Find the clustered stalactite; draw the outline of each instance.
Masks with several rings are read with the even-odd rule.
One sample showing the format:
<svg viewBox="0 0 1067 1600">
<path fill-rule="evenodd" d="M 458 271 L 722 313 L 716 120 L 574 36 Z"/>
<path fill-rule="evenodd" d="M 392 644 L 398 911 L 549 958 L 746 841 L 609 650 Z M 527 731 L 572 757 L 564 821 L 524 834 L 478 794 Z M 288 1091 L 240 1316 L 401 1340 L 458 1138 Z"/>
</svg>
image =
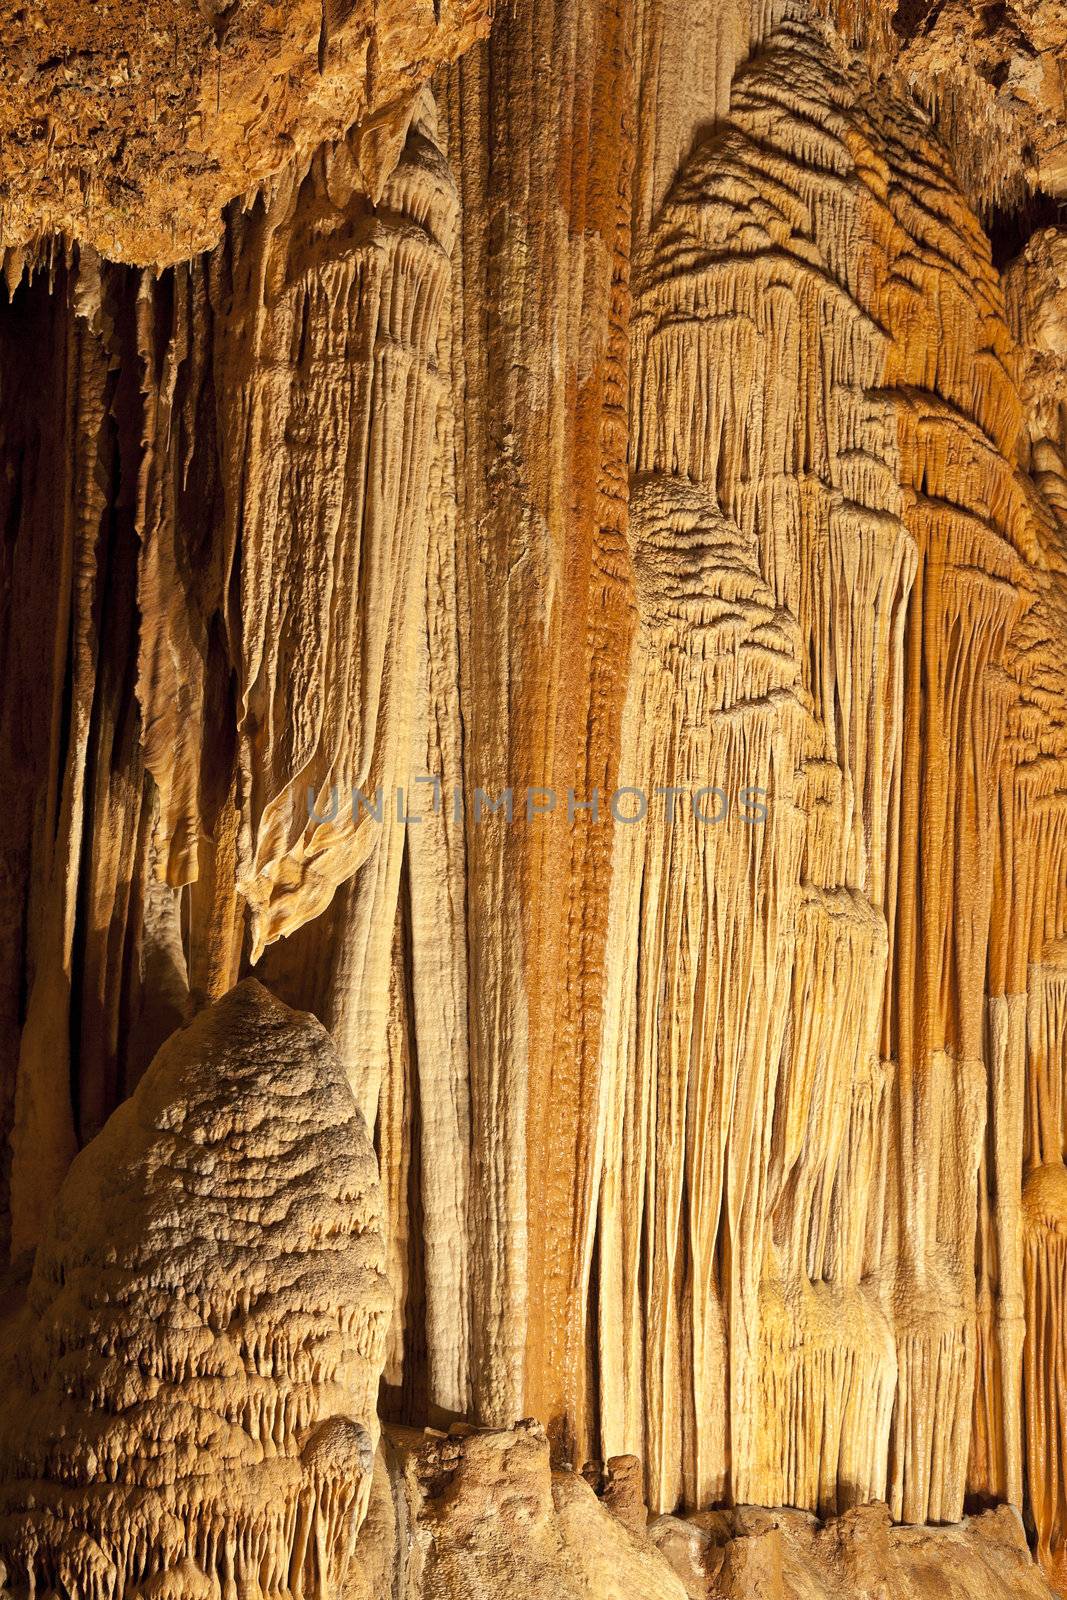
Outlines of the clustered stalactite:
<svg viewBox="0 0 1067 1600">
<path fill-rule="evenodd" d="M 912 96 L 882 21 L 783 0 L 712 7 L 692 0 L 521 0 L 389 116 L 332 141 L 226 211 L 220 244 L 183 265 L 133 270 L 60 242 L 10 263 L 0 320 L 1 756 L 13 778 L 0 825 L 0 918 L 13 937 L 0 989 L 0 1112 L 13 1260 L 52 1237 L 74 1151 L 141 1101 L 157 1047 L 249 973 L 329 1028 L 381 1167 L 384 1275 L 372 1295 L 382 1414 L 394 1425 L 472 1423 L 495 1432 L 431 1466 L 396 1431 L 389 1471 L 421 1508 L 471 1458 L 513 1461 L 548 1528 L 572 1501 L 528 1463 L 638 1460 L 653 1516 L 752 1504 L 843 1516 L 877 1500 L 902 1524 L 957 1523 L 969 1508 L 1017 1506 L 1048 1576 L 1067 1586 L 1067 1111 L 1067 234 L 1039 230 L 1002 275 L 979 213 L 1023 182 L 1014 145 L 1008 179 L 929 92 Z M 29 1304 L 42 1317 L 52 1244 L 38 1248 Z M 62 1476 L 43 1443 L 16 1476 Z M 22 1526 L 0 1554 L 35 1561 Z M 41 1573 L 59 1582 L 59 1529 Z"/>
</svg>

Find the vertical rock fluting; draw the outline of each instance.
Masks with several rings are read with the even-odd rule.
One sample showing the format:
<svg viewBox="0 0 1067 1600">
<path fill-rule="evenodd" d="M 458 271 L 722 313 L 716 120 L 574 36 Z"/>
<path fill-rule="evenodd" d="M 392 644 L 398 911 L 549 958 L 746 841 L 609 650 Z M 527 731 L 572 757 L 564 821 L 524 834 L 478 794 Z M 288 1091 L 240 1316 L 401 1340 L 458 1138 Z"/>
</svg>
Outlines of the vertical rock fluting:
<svg viewBox="0 0 1067 1600">
<path fill-rule="evenodd" d="M 631 528 L 640 624 L 624 727 L 620 816 L 634 818 L 634 802 L 654 777 L 658 814 L 618 824 L 613 950 L 603 1077 L 605 1142 L 598 1275 L 604 1454 L 634 1450 L 646 1460 L 652 1502 L 658 1509 L 717 1502 L 734 1488 L 728 1464 L 751 1459 L 759 1426 L 757 1405 L 758 1301 L 770 1110 L 786 1015 L 790 897 L 778 893 L 797 879 L 799 822 L 789 799 L 803 725 L 796 630 L 758 571 L 753 543 L 690 479 L 651 472 L 631 486 Z M 774 796 L 769 819 L 760 824 L 757 808 L 766 794 Z"/>
<path fill-rule="evenodd" d="M 759 1330 L 739 1276 L 720 1324 L 725 1346 L 702 1394 L 700 1354 L 664 1361 L 626 1413 L 611 1372 L 605 1376 L 611 1447 L 645 1453 L 653 1499 L 668 1506 L 685 1492 L 679 1466 L 721 1410 L 725 1370 L 735 1411 L 729 1491 L 741 1499 L 828 1508 L 883 1494 L 904 1520 L 952 1520 L 964 1507 L 978 1341 L 973 1260 L 988 1051 L 993 1147 L 1005 1208 L 995 1210 L 1006 1274 L 978 1399 L 999 1409 L 993 1491 L 1019 1501 L 1019 1435 L 1011 1407 L 1019 1356 L 1018 1221 L 1007 1187 L 1021 1101 L 1010 1079 L 1019 1017 L 984 1028 L 996 836 L 993 801 L 1008 734 L 1008 671 L 1044 638 L 1023 563 L 1038 560 L 1037 509 L 1013 461 L 1020 416 L 1009 338 L 989 254 L 939 151 L 916 120 L 803 23 L 785 25 L 735 81 L 729 124 L 694 152 L 667 201 L 636 280 L 633 459 L 685 495 L 692 480 L 709 485 L 713 509 L 748 532 L 779 605 L 796 620 L 809 726 L 795 746 L 796 777 L 773 799 L 802 813 L 799 875 L 776 879 L 765 935 L 782 919 L 790 931 L 779 961 L 792 969 L 787 1028 L 772 1049 L 762 1173 L 748 1183 L 744 1220 L 729 1204 L 694 1227 L 700 1187 L 685 1134 L 704 1137 L 703 1091 L 732 1127 L 734 1072 L 707 1026 L 697 1031 L 705 1087 L 693 1093 L 694 1048 L 658 1042 L 652 1059 L 673 1061 L 674 1132 L 663 1204 L 690 1217 L 687 1237 L 666 1257 L 688 1319 L 702 1320 L 701 1260 L 709 1250 L 762 1278 Z M 639 1310 L 617 1318 L 614 1293 L 601 1303 L 634 1352 L 667 1339 L 654 1269 L 628 1275 Z M 624 843 L 616 859 L 616 897 L 631 894 L 654 929 L 656 894 Z M 662 968 L 641 952 L 624 1007 L 664 1002 Z M 736 1028 L 750 992 L 712 955 L 702 1004 L 725 988 Z M 639 1199 L 630 1201 L 633 1263 L 658 1246 Z M 656 1143 L 631 1136 L 622 1164 L 654 1171 Z M 684 863 L 674 863 L 676 906 L 693 892 Z M 745 1394 L 747 1360 L 757 1362 L 761 1401 Z M 661 1438 L 689 1410 L 666 1466 Z M 611 1211 L 632 1180 L 604 1180 Z M 634 1049 L 626 1009 L 618 1036 Z M 698 1476 L 691 1504 L 708 1498 Z"/>
<path fill-rule="evenodd" d="M 1019 456 L 1036 488 L 1035 550 L 1028 582 L 1033 597 L 1018 661 L 1010 727 L 1013 743 L 1014 829 L 1004 844 L 1005 880 L 1019 889 L 1006 908 L 1004 943 L 1010 981 L 1004 984 L 1019 1012 L 1013 1039 L 1016 1065 L 1009 1104 L 1017 1131 L 1012 1190 L 1020 1225 L 1001 1247 L 1010 1261 L 1019 1335 L 1025 1320 L 1022 1372 L 1022 1416 L 1013 1422 L 1024 1443 L 1027 1497 L 1036 1529 L 1038 1555 L 1059 1588 L 1067 1579 L 1067 1452 L 1064 1441 L 1062 1395 L 1067 1328 L 1062 1311 L 1067 1137 L 1063 1100 L 1067 1058 L 1067 658 L 1058 643 L 1067 624 L 1067 438 L 1063 412 L 1067 393 L 1067 248 L 1061 232 L 1037 233 L 1007 275 L 1008 307 L 1022 354 L 1022 388 L 1026 421 Z"/>
<path fill-rule="evenodd" d="M 89 254 L 59 267 L 52 311 L 67 296 L 70 322 L 55 337 L 56 387 L 66 401 L 12 423 L 11 593 L 49 580 L 56 592 L 51 659 L 40 605 L 8 614 L 13 683 L 3 735 L 32 792 L 7 825 L 13 859 L 26 862 L 11 920 L 23 946 L 11 977 L 28 989 L 14 1096 L 11 1181 L 14 1249 L 31 1244 L 80 1133 L 91 1136 L 193 998 L 222 994 L 267 943 L 315 918 L 360 867 L 352 913 L 329 956 L 294 945 L 282 966 L 303 975 L 295 982 L 343 1037 L 352 1017 L 368 1047 L 349 1054 L 362 1103 L 373 1120 L 385 1037 L 390 955 L 402 840 L 392 809 L 394 784 L 407 774 L 426 552 L 425 511 L 438 410 L 437 333 L 455 221 L 455 192 L 433 140 L 434 104 L 425 94 L 399 123 L 374 201 L 365 189 L 365 133 L 321 152 L 247 212 L 235 208 L 217 252 L 157 277 L 106 269 Z M 10 312 L 11 380 L 28 372 L 17 329 L 45 290 L 40 279 L 17 290 Z M 49 480 L 63 486 L 49 507 L 39 499 Z"/>
<path fill-rule="evenodd" d="M 849 1492 L 875 1492 L 892 1390 L 883 1318 L 859 1289 L 865 1201 L 849 1204 L 842 1237 L 828 1237 L 833 1190 L 865 1156 L 866 1096 L 878 1097 L 871 976 L 886 959 L 879 909 L 868 897 L 881 869 L 898 728 L 889 695 L 903 604 L 911 579 L 911 551 L 899 523 L 894 465 L 883 404 L 872 394 L 882 343 L 851 277 L 861 269 L 839 245 L 863 227 L 850 176 L 863 133 L 850 86 L 819 41 L 794 28 L 778 33 L 736 84 L 728 128 L 696 152 L 663 215 L 661 237 L 670 244 L 647 296 L 665 326 L 657 343 L 668 351 L 687 323 L 704 359 L 673 357 L 677 368 L 726 365 L 745 374 L 744 388 L 721 398 L 712 386 L 688 394 L 674 431 L 650 442 L 676 470 L 699 473 L 756 544 L 764 576 L 799 627 L 795 649 L 808 705 L 807 725 L 793 739 L 795 781 L 769 786 L 771 816 L 799 807 L 800 853 L 792 872 L 775 875 L 771 900 L 786 931 L 778 964 L 793 970 L 779 1004 L 785 1029 L 772 1044 L 770 1095 L 759 1116 L 764 1214 L 744 1252 L 763 1304 L 746 1312 L 756 1392 L 734 1401 L 739 1419 L 761 1407 L 762 1419 L 734 1441 L 732 1492 L 742 1497 L 834 1506 L 839 1474 Z M 672 391 L 659 354 L 644 393 Z M 827 131 L 811 149 L 807 129 L 814 104 Z M 712 1056 L 704 1068 L 712 1078 L 721 1070 Z"/>
<path fill-rule="evenodd" d="M 438 320 L 455 220 L 454 188 L 433 139 L 433 105 L 427 96 L 418 104 L 397 164 L 372 202 L 360 174 L 360 136 L 320 152 L 310 169 L 246 215 L 234 214 L 224 247 L 170 284 L 142 315 L 146 341 L 154 338 L 173 292 L 173 325 L 163 344 L 161 381 L 179 367 L 184 418 L 169 395 L 151 395 L 168 413 L 150 423 L 153 447 L 161 424 L 169 449 L 195 448 L 195 407 L 212 394 L 219 409 L 214 420 L 216 503 L 183 510 L 163 503 L 144 529 L 142 698 L 149 760 L 168 804 L 159 829 L 172 884 L 197 877 L 197 843 L 215 819 L 200 817 L 203 788 L 224 781 L 224 761 L 193 744 L 182 761 L 187 694 L 202 706 L 205 692 L 196 682 L 213 624 L 224 631 L 236 682 L 237 888 L 251 911 L 251 959 L 325 910 L 339 884 L 373 859 L 370 877 L 397 871 L 395 832 L 371 814 L 379 786 L 392 797 L 408 742 L 414 637 L 425 562 L 424 514 L 438 397 L 434 372 Z M 210 321 L 209 372 L 183 342 Z M 196 512 L 216 512 L 215 539 L 202 552 Z M 183 578 L 195 585 L 215 579 L 207 608 L 195 592 L 178 604 Z M 389 940 L 367 985 L 385 991 Z M 149 507 L 161 500 L 149 469 Z"/>
<path fill-rule="evenodd" d="M 609 790 L 616 765 L 630 609 L 625 523 L 626 394 L 633 13 L 629 0 L 552 0 L 551 5 L 504 8 L 488 41 L 447 73 L 448 148 L 460 191 L 461 215 L 451 322 L 456 518 L 456 606 L 461 619 L 459 661 L 462 770 L 444 775 L 463 786 L 466 811 L 465 943 L 469 990 L 471 1407 L 480 1420 L 507 1425 L 526 1408 L 537 1412 L 568 1447 L 588 1441 L 586 1288 L 590 1266 L 597 1131 L 595 1110 L 609 870 L 609 837 L 587 808 L 594 789 Z M 506 790 L 514 794 L 514 822 L 487 810 Z M 433 1026 L 419 1041 L 420 1057 L 435 1054 Z M 428 1174 L 453 1158 L 447 1148 L 433 1152 Z M 413 854 L 413 892 L 426 881 Z"/>
<path fill-rule="evenodd" d="M 469 1507 L 447 1464 L 480 1463 L 505 1498 L 512 1461 L 547 1551 L 563 1525 L 611 1528 L 545 1464 L 638 1456 L 653 1513 L 747 1503 L 835 1515 L 883 1499 L 898 1523 L 957 1522 L 969 1502 L 1024 1508 L 1047 1571 L 1067 1583 L 1067 1467 L 1063 1424 L 1067 1019 L 1067 259 L 1061 232 L 1036 234 L 1002 283 L 961 185 L 997 161 L 921 111 L 905 85 L 797 0 L 515 0 L 484 40 L 422 90 L 423 51 L 400 98 L 226 210 L 219 246 L 186 264 L 134 272 L 73 246 L 46 248 L 0 310 L 0 748 L 13 799 L 0 815 L 0 920 L 12 943 L 0 980 L 0 1118 L 14 1257 L 34 1246 L 74 1153 L 133 1095 L 70 1174 L 57 1217 L 94 1172 L 92 1249 L 77 1261 L 89 1323 L 67 1305 L 53 1231 L 39 1252 L 14 1393 L 30 1398 L 29 1424 L 8 1407 L 4 1500 L 15 1579 L 91 1589 L 150 1581 L 291 1590 L 337 1580 L 366 1499 L 378 1365 L 383 1415 L 398 1424 L 471 1420 L 496 1431 L 392 1454 L 446 1583 L 459 1583 L 446 1507 L 496 1572 L 478 1470 Z M 284 1009 L 238 980 L 250 971 L 331 1029 L 349 1086 L 304 1086 L 292 1111 L 327 1141 L 373 1130 L 383 1211 L 353 1415 L 300 1465 L 311 1402 L 295 1369 L 180 1369 L 185 1324 L 148 1328 L 139 1301 L 157 1227 L 120 1233 L 125 1288 L 105 1261 L 117 1191 L 99 1162 L 155 1091 L 161 1041 L 204 1007 L 205 1059 L 224 1061 L 249 1005 L 283 1033 Z M 250 1223 L 241 1184 L 271 1164 L 240 1080 L 216 1088 L 223 1166 L 198 1187 L 219 1240 Z M 207 1403 L 240 1526 L 191 1477 L 180 1393 L 135 1426 L 138 1341 L 171 1384 L 218 1382 Z M 283 1253 L 324 1317 L 333 1291 L 313 1265 L 330 1240 L 311 1220 Z M 109 1475 L 94 1434 L 116 1455 L 157 1462 L 158 1482 Z M 98 1372 L 89 1313 L 107 1306 L 116 1345 Z M 312 1168 L 302 1166 L 276 1208 L 298 1222 Z M 544 1588 L 556 1556 L 511 1564 Z M 711 1524 L 662 1536 L 711 1550 Z M 75 1523 L 54 1486 L 77 1485 Z"/>
<path fill-rule="evenodd" d="M 5 964 L 4 1047 L 10 1186 L 10 1242 L 15 1257 L 35 1242 L 46 1210 L 81 1137 L 91 1136 L 179 1016 L 168 995 L 154 1024 L 145 1017 L 143 967 L 154 939 L 148 909 L 151 808 L 133 699 L 136 571 L 136 377 L 128 286 L 113 282 L 90 251 L 78 263 L 58 251 L 48 268 L 17 292 L 4 320 L 4 568 L 2 749 L 11 795 L 3 815 Z M 141 1053 L 146 1020 L 149 1049 Z"/>
</svg>

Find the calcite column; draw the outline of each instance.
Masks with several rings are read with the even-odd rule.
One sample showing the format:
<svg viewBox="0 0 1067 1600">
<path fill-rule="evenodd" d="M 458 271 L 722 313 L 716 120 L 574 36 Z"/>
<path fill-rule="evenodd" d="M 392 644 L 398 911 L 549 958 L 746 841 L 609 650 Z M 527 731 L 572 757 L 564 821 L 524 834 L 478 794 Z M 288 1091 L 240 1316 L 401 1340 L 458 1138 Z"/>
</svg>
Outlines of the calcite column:
<svg viewBox="0 0 1067 1600">
<path fill-rule="evenodd" d="M 548 6 L 524 2 L 499 12 L 490 38 L 447 75 L 448 150 L 459 184 L 462 218 L 452 319 L 461 702 L 464 786 L 471 1142 L 470 1267 L 474 1414 L 504 1425 L 530 1410 L 548 1422 L 557 1446 L 586 1453 L 586 1297 L 594 1219 L 592 1196 L 610 830 L 574 805 L 610 793 L 616 762 L 630 619 L 625 486 L 629 204 L 633 138 L 632 9 L 628 0 L 550 0 Z M 512 789 L 516 814 L 471 815 L 478 788 L 494 801 Z M 556 810 L 526 819 L 527 788 L 554 791 Z"/>
<path fill-rule="evenodd" d="M 955 188 L 942 149 L 924 138 L 913 120 L 891 105 L 880 119 L 886 152 L 901 180 L 886 192 L 887 208 L 899 233 L 899 259 L 912 270 L 885 285 L 877 310 L 894 323 L 885 381 L 897 391 L 897 430 L 906 521 L 920 554 L 906 635 L 904 769 L 901 794 L 898 902 L 892 941 L 886 1051 L 895 1058 L 893 1167 L 889 1182 L 897 1229 L 892 1245 L 899 1375 L 890 1464 L 890 1509 L 903 1520 L 954 1520 L 963 1510 L 976 1356 L 975 1249 L 976 1185 L 986 1113 L 985 990 L 996 835 L 994 801 L 1006 729 L 1008 640 L 1025 606 L 1016 587 L 1028 535 L 1012 462 L 1020 413 L 1003 305 L 985 237 Z"/>
<path fill-rule="evenodd" d="M 214 346 L 216 392 L 230 414 L 220 431 L 226 623 L 238 661 L 238 760 L 242 817 L 239 887 L 251 910 L 251 959 L 325 910 L 338 886 L 373 857 L 383 856 L 363 878 L 392 874 L 387 900 L 395 905 L 396 835 L 352 800 L 352 789 L 373 803 L 380 784 L 390 801 L 408 747 L 414 651 L 426 546 L 423 521 L 438 394 L 433 362 L 456 214 L 449 172 L 433 142 L 433 102 L 417 106 L 399 159 L 374 198 L 367 191 L 361 135 L 320 153 L 307 177 L 278 195 L 263 215 L 235 222 L 230 248 L 215 261 L 212 295 L 221 319 Z M 366 986 L 375 993 L 385 985 L 391 937 Z"/>
<path fill-rule="evenodd" d="M 874 160 L 850 79 L 819 31 L 792 24 L 775 33 L 734 85 L 730 123 L 694 151 L 667 202 L 642 267 L 634 362 L 635 461 L 682 485 L 693 478 L 752 553 L 753 571 L 785 619 L 794 675 L 790 704 L 776 702 L 776 735 L 790 755 L 770 763 L 760 739 L 745 741 L 752 769 L 737 781 L 764 786 L 774 766 L 768 844 L 775 871 L 752 908 L 766 969 L 714 939 L 718 895 L 741 895 L 731 914 L 745 928 L 746 841 L 723 835 L 715 891 L 670 857 L 667 905 L 700 908 L 708 926 L 692 1047 L 673 1031 L 656 1039 L 661 1083 L 683 1074 L 671 1098 L 696 1143 L 668 1139 L 675 1185 L 691 1212 L 683 1249 L 667 1244 L 668 1277 L 684 1284 L 684 1313 L 701 1332 L 625 1410 L 625 1448 L 641 1448 L 640 1406 L 649 1435 L 649 1489 L 658 1504 L 733 1497 L 826 1506 L 882 1489 L 896 1365 L 884 1312 L 864 1289 L 867 1209 L 877 1219 L 880 1190 L 862 1175 L 878 1157 L 883 1075 L 877 1059 L 880 988 L 886 957 L 886 842 L 899 767 L 901 631 L 915 556 L 902 522 L 890 408 L 878 392 L 886 341 L 863 304 L 876 243 L 850 175 Z M 620 1206 L 615 1191 L 652 1186 L 653 1146 L 625 1134 L 621 1180 L 604 1168 L 605 1219 Z M 652 1292 L 622 1320 L 631 1347 L 658 1349 L 664 1316 Z M 621 1279 L 637 1295 L 641 1209 L 631 1204 L 609 1226 L 623 1237 Z M 646 1006 L 663 1005 L 651 946 L 624 984 Z M 615 895 L 653 896 L 655 879 L 617 855 Z M 711 1020 L 730 994 L 736 1014 L 727 1048 Z M 606 1358 L 604 1415 L 618 1416 L 614 1355 Z M 816 102 L 829 132 L 813 151 L 805 110 Z M 720 1150 L 709 1180 L 696 1167 L 702 1142 Z M 602 1289 L 606 1331 L 615 1317 L 615 1296 Z M 720 1108 L 700 1134 L 702 1100 Z M 685 1418 L 666 1441 L 660 1416 Z M 711 596 L 721 576 L 711 563 L 703 577 Z M 714 1421 L 728 1391 L 727 1429 Z M 636 1064 L 634 1083 L 648 1082 L 649 1067 Z"/>
<path fill-rule="evenodd" d="M 696 148 L 669 196 L 640 268 L 633 364 L 634 464 L 705 485 L 712 508 L 751 540 L 761 577 L 799 630 L 797 657 L 808 715 L 795 751 L 803 840 L 795 878 L 774 891 L 789 920 L 787 1024 L 768 1060 L 762 1167 L 746 1193 L 762 1195 L 729 1296 L 716 1366 L 685 1430 L 671 1415 L 701 1361 L 688 1350 L 657 1362 L 655 1387 L 621 1389 L 612 1365 L 676 1340 L 652 1287 L 642 1310 L 615 1318 L 619 1293 L 639 1296 L 633 1241 L 605 1302 L 631 1354 L 607 1362 L 605 1415 L 624 1416 L 625 1448 L 648 1449 L 650 1491 L 659 1503 L 716 1492 L 698 1470 L 684 1486 L 680 1469 L 729 1370 L 736 1411 L 729 1494 L 825 1509 L 884 1494 L 903 1520 L 958 1517 L 964 1500 L 976 1356 L 974 1264 L 978 1174 L 986 1103 L 985 984 L 995 849 L 993 800 L 1007 724 L 1009 641 L 1028 604 L 1019 586 L 1034 534 L 1013 461 L 1019 413 L 1003 307 L 980 228 L 955 188 L 946 158 L 903 104 L 879 90 L 829 31 L 800 18 L 784 24 L 735 78 L 728 123 Z M 653 1136 L 633 1133 L 617 1179 L 606 1146 L 604 1192 L 612 1211 L 658 1159 Z M 676 1038 L 658 1040 L 655 1073 L 687 1084 L 694 1053 Z M 701 1317 L 696 1244 L 666 1259 Z M 649 893 L 648 875 L 622 845 L 614 895 Z M 746 1363 L 756 1362 L 763 1424 L 747 1422 Z M 741 1252 L 726 1207 L 718 1251 L 723 1262 Z M 622 990 L 661 993 L 640 963 Z M 634 1075 L 647 1108 L 660 1093 L 648 1068 Z M 683 1120 L 697 1090 L 675 1084 L 672 1100 Z M 701 1069 L 712 1087 L 726 1068 L 711 1050 Z M 675 1193 L 692 1197 L 698 1174 L 682 1166 Z M 1013 1133 L 1003 1130 L 998 1161 L 1006 1174 Z M 749 1069 L 763 1082 L 762 1056 L 748 1053 Z M 778 970 L 766 1003 L 778 1005 Z"/>
<path fill-rule="evenodd" d="M 31 1241 L 79 1136 L 91 1136 L 188 1008 L 226 990 L 267 945 L 319 918 L 314 935 L 268 963 L 275 982 L 325 1015 L 346 1044 L 363 1105 L 373 1117 L 386 1044 L 389 972 L 403 838 L 395 820 L 393 785 L 407 778 L 425 609 L 426 511 L 441 392 L 434 365 L 456 213 L 455 191 L 434 140 L 434 102 L 426 95 L 282 174 L 274 191 L 228 213 L 225 240 L 214 253 L 159 275 L 106 267 L 90 257 L 57 266 L 54 296 L 41 278 L 18 289 L 6 319 L 13 372 L 18 370 L 18 318 L 52 329 L 57 394 L 66 398 L 8 426 L 18 465 L 9 498 L 14 592 L 33 584 L 33 562 L 53 586 L 49 628 L 28 609 L 9 621 L 13 697 L 5 718 L 4 743 L 41 798 L 35 820 L 22 804 L 5 825 L 19 901 L 17 981 L 28 999 L 10 996 L 9 1041 L 23 1056 L 11 1109 L 17 1250 Z M 336 889 L 359 873 L 347 906 L 331 906 Z M 354 788 L 378 811 L 353 806 Z"/>
<path fill-rule="evenodd" d="M 601 1408 L 604 1454 L 638 1451 L 645 1459 L 650 1500 L 659 1509 L 711 1503 L 731 1494 L 756 1449 L 761 1417 L 757 1387 L 759 1265 L 762 1259 L 770 1114 L 785 1021 L 792 905 L 800 838 L 791 792 L 803 726 L 795 626 L 758 571 L 753 543 L 720 512 L 706 488 L 658 470 L 635 479 L 630 499 L 640 622 L 624 725 L 622 779 L 647 800 L 648 814 L 617 826 L 612 918 L 620 936 L 610 971 L 603 1093 L 605 1145 L 599 1240 Z M 634 816 L 632 796 L 624 797 L 619 813 Z M 649 398 L 649 434 L 657 435 Z"/>
</svg>

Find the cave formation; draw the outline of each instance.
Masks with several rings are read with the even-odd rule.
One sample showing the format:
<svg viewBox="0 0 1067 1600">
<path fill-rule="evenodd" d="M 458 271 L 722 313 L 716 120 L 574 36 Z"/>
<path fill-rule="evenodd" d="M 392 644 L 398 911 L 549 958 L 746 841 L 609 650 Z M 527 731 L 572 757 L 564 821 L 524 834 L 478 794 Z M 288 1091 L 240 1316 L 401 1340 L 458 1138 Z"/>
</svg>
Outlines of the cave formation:
<svg viewBox="0 0 1067 1600">
<path fill-rule="evenodd" d="M 355 0 L 0 0 L 0 1595 L 29 1600 L 1045 1600 L 1067 1592 L 1067 9 L 1052 0 Z"/>
</svg>

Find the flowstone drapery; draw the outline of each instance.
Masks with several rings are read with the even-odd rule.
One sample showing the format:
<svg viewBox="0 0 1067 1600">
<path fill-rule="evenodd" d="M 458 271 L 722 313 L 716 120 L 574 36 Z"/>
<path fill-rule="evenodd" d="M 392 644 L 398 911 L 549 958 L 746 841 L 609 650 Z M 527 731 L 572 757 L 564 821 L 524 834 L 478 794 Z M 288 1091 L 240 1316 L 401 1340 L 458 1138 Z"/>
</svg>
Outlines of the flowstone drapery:
<svg viewBox="0 0 1067 1600">
<path fill-rule="evenodd" d="M 835 1540 L 858 1593 L 926 1584 L 934 1562 L 975 1593 L 1041 1593 L 1013 1515 L 1047 1577 L 1067 1586 L 1067 1256 L 1067 256 L 1062 7 L 1050 0 L 984 7 L 819 0 L 385 0 L 375 7 L 145 0 L 144 32 L 125 40 L 108 5 L 30 0 L 7 13 L 0 56 L 0 743 L 0 1226 L 12 1265 L 0 1458 L 9 1581 L 120 1596 L 149 1584 L 418 1598 L 525 1584 L 532 1594 L 739 1594 L 780 1568 L 817 1593 Z M 313 1373 L 274 1330 L 310 1317 Z"/>
</svg>

